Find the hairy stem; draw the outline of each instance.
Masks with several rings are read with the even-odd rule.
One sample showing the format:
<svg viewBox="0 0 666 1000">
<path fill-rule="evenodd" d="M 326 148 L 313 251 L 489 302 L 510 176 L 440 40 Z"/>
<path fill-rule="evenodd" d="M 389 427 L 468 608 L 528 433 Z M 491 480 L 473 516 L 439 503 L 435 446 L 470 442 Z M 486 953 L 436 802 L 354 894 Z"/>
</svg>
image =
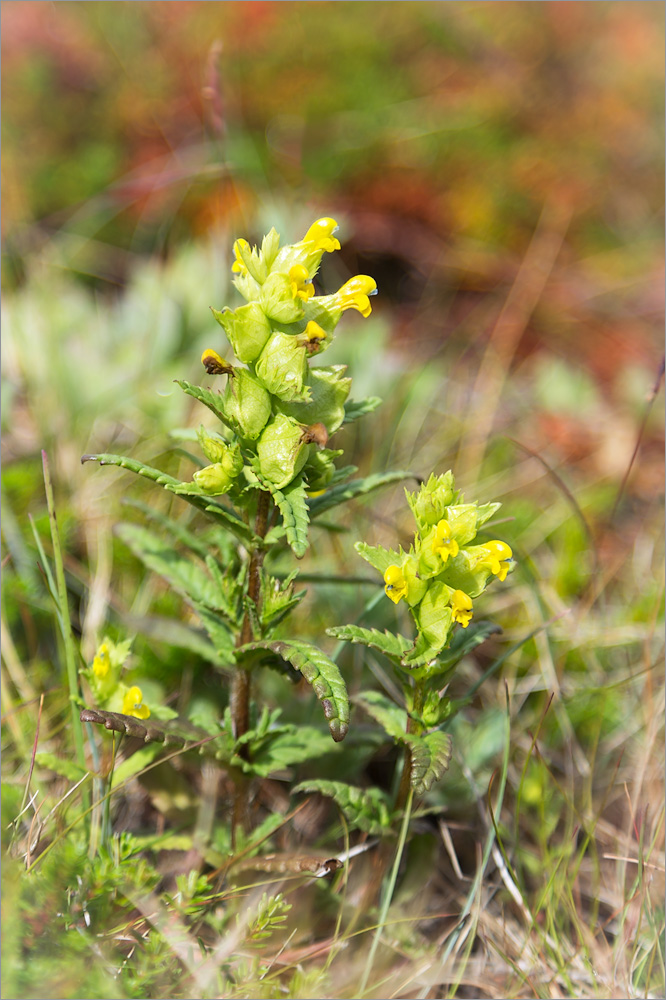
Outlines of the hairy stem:
<svg viewBox="0 0 666 1000">
<path fill-rule="evenodd" d="M 249 669 L 237 666 L 233 677 L 230 704 L 234 738 L 238 739 L 248 731 L 249 723 L 251 679 Z M 248 828 L 248 798 L 249 782 L 247 776 L 240 772 L 236 775 L 232 823 L 232 836 L 234 841 L 236 830 Z M 257 614 L 261 614 L 261 570 L 265 553 L 264 548 L 258 547 L 251 551 L 248 569 L 248 596 L 254 603 L 257 609 Z M 269 506 L 269 494 L 262 491 L 258 497 L 255 525 L 255 534 L 263 539 L 267 531 Z M 250 616 L 246 611 L 236 645 L 241 647 L 259 637 L 254 636 Z M 243 745 L 239 750 L 239 755 L 246 759 L 248 755 L 248 745 Z"/>
</svg>

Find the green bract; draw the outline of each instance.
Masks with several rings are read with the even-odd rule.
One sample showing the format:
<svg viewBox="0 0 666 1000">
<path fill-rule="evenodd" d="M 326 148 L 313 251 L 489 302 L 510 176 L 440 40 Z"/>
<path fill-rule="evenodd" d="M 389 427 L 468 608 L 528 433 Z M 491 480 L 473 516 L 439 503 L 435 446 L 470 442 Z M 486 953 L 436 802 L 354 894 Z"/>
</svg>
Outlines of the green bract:
<svg viewBox="0 0 666 1000">
<path fill-rule="evenodd" d="M 269 321 L 258 302 L 251 302 L 235 310 L 225 309 L 221 311 L 211 309 L 216 320 L 224 329 L 230 344 L 240 362 L 247 364 L 255 361 L 260 354 L 271 334 L 271 326 Z"/>
<path fill-rule="evenodd" d="M 304 466 L 310 453 L 310 445 L 306 439 L 306 428 L 291 418 L 283 414 L 278 414 L 266 427 L 257 444 L 257 454 L 261 474 L 278 488 L 286 487 Z"/>
<path fill-rule="evenodd" d="M 255 440 L 264 428 L 271 414 L 271 401 L 268 391 L 259 379 L 249 371 L 241 368 L 235 368 L 233 376 L 229 377 L 224 397 L 224 412 L 241 437 Z"/>
</svg>

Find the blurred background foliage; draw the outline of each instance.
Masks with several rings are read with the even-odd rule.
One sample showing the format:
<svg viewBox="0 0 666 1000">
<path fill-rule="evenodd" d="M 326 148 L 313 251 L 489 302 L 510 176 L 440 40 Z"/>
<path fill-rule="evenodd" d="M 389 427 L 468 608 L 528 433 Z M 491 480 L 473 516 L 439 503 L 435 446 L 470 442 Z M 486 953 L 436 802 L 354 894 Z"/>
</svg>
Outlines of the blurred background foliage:
<svg viewBox="0 0 666 1000">
<path fill-rule="evenodd" d="M 364 473 L 405 466 L 422 475 L 452 467 L 468 499 L 503 499 L 503 533 L 520 563 L 510 585 L 489 595 L 487 610 L 506 630 L 464 662 L 460 695 L 502 651 L 548 620 L 553 623 L 509 658 L 502 670 L 512 696 L 512 751 L 506 824 L 525 893 L 538 890 L 544 870 L 562 873 L 548 884 L 559 900 L 553 924 L 572 939 L 583 933 L 567 902 L 573 880 L 585 899 L 600 898 L 607 922 L 624 913 L 630 877 L 618 861 L 570 870 L 575 822 L 592 816 L 600 853 L 630 855 L 650 840 L 663 865 L 661 717 L 663 709 L 659 630 L 663 598 L 663 406 L 659 390 L 663 348 L 664 6 L 649 2 L 226 2 L 3 2 L 2 6 L 3 551 L 3 688 L 8 822 L 18 811 L 28 773 L 39 695 L 47 692 L 39 746 L 66 755 L 68 706 L 59 666 L 63 661 L 28 517 L 49 552 L 40 449 L 51 458 L 75 626 L 88 659 L 104 631 L 138 635 L 133 652 L 153 695 L 177 706 L 224 697 L 199 664 L 167 639 L 164 621 L 183 612 L 178 598 L 142 568 L 112 534 L 125 499 L 149 502 L 144 485 L 116 472 L 79 467 L 80 454 L 102 450 L 127 453 L 187 478 L 193 469 L 169 433 L 201 421 L 201 410 L 172 385 L 175 377 L 200 381 L 199 353 L 222 340 L 208 309 L 239 301 L 230 283 L 231 243 L 239 235 L 256 242 L 272 225 L 290 242 L 321 214 L 339 219 L 342 252 L 327 260 L 317 281 L 328 292 L 352 273 L 371 273 L 380 284 L 371 319 L 342 327 L 325 363 L 349 363 L 354 395 L 381 394 L 384 407 L 335 439 Z M 475 869 L 468 831 L 481 823 L 479 804 L 501 751 L 504 681 L 493 677 L 455 724 L 457 758 L 430 803 L 447 809 L 464 873 Z M 358 502 L 340 532 L 316 536 L 301 569 L 368 575 L 350 547 L 356 537 L 388 545 L 411 530 L 400 488 L 370 505 Z M 329 585 L 312 590 L 301 614 L 304 637 L 321 638 L 325 626 L 353 620 L 372 589 Z M 382 780 L 388 763 L 359 719 L 349 756 L 336 750 L 329 766 L 348 780 Z M 620 956 L 612 968 L 620 989 L 646 985 L 645 966 L 631 960 L 623 919 L 607 935 Z M 150 809 L 135 799 L 123 806 L 124 825 L 139 830 L 171 814 L 152 789 Z M 421 904 L 442 910 L 457 882 L 441 865 Z M 342 661 L 352 692 L 367 668 L 357 648 Z M 639 951 L 661 919 L 648 902 Z M 395 610 L 384 602 L 370 624 L 393 628 Z M 284 712 L 309 721 L 309 700 L 294 698 Z M 266 677 L 266 694 L 285 701 L 282 682 Z M 54 777 L 37 767 L 34 779 L 45 791 Z M 19 989 L 35 987 L 23 964 Z M 543 758 L 530 759 L 536 730 Z M 600 995 L 580 980 L 577 995 Z"/>
</svg>

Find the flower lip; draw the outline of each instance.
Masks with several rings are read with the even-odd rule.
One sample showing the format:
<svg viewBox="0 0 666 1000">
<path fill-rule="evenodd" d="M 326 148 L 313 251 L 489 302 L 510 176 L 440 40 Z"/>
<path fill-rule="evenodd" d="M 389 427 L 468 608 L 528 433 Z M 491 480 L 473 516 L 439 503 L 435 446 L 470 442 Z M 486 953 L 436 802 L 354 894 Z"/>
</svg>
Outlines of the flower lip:
<svg viewBox="0 0 666 1000">
<path fill-rule="evenodd" d="M 311 252 L 323 251 L 330 252 L 340 249 L 340 243 L 332 234 L 338 231 L 339 227 L 336 221 L 332 218 L 324 217 L 316 221 L 311 225 L 302 241 L 302 244 L 314 244 L 311 248 Z"/>
<path fill-rule="evenodd" d="M 463 628 L 467 628 L 473 616 L 473 606 L 472 599 L 464 592 L 460 590 L 455 590 L 451 596 L 451 604 L 453 615 L 453 620 L 461 624 Z"/>
<path fill-rule="evenodd" d="M 407 594 L 408 588 L 406 581 L 401 568 L 396 565 L 390 565 L 386 570 L 384 574 L 385 590 L 386 595 L 396 604 Z"/>
<path fill-rule="evenodd" d="M 141 719 L 147 719 L 150 715 L 150 710 L 143 702 L 143 696 L 140 687 L 134 684 L 125 694 L 123 700 L 123 714 L 135 717 Z"/>
</svg>

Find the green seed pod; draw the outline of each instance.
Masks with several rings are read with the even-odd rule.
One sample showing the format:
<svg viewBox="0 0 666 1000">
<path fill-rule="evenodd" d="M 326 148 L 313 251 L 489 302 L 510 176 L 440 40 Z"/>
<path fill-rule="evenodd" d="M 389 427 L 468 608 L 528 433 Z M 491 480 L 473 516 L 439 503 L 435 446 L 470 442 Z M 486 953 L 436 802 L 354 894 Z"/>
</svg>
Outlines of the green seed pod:
<svg viewBox="0 0 666 1000">
<path fill-rule="evenodd" d="M 278 414 L 266 427 L 257 443 L 257 452 L 261 474 L 278 488 L 288 485 L 301 470 L 309 457 L 312 448 L 307 439 L 307 428 L 286 415 Z"/>
<path fill-rule="evenodd" d="M 233 376 L 229 377 L 224 396 L 224 410 L 229 419 L 233 422 L 242 437 L 255 440 L 264 428 L 271 414 L 271 402 L 269 394 L 257 377 L 245 369 L 235 368 Z"/>
<path fill-rule="evenodd" d="M 216 320 L 224 329 L 230 344 L 238 360 L 245 364 L 254 362 L 263 349 L 271 334 L 271 326 L 259 303 L 251 302 L 234 310 L 227 309 L 221 310 L 211 309 Z"/>
<path fill-rule="evenodd" d="M 303 423 L 320 422 L 324 424 L 329 434 L 333 434 L 341 425 L 344 419 L 344 404 L 348 397 L 352 379 L 343 377 L 346 370 L 344 364 L 326 367 L 310 367 L 306 382 L 311 390 L 311 402 L 307 403 L 292 402 L 279 404 L 279 409 L 286 414 Z"/>
<path fill-rule="evenodd" d="M 262 309 L 269 318 L 281 323 L 291 323 L 302 318 L 303 314 L 303 304 L 300 298 L 294 296 L 291 279 L 287 273 L 276 272 L 269 275 L 261 287 L 260 302 Z"/>
<path fill-rule="evenodd" d="M 269 392 L 286 402 L 310 400 L 310 391 L 305 384 L 308 372 L 306 349 L 295 336 L 279 332 L 270 337 L 256 364 L 255 370 L 258 377 Z"/>
</svg>

